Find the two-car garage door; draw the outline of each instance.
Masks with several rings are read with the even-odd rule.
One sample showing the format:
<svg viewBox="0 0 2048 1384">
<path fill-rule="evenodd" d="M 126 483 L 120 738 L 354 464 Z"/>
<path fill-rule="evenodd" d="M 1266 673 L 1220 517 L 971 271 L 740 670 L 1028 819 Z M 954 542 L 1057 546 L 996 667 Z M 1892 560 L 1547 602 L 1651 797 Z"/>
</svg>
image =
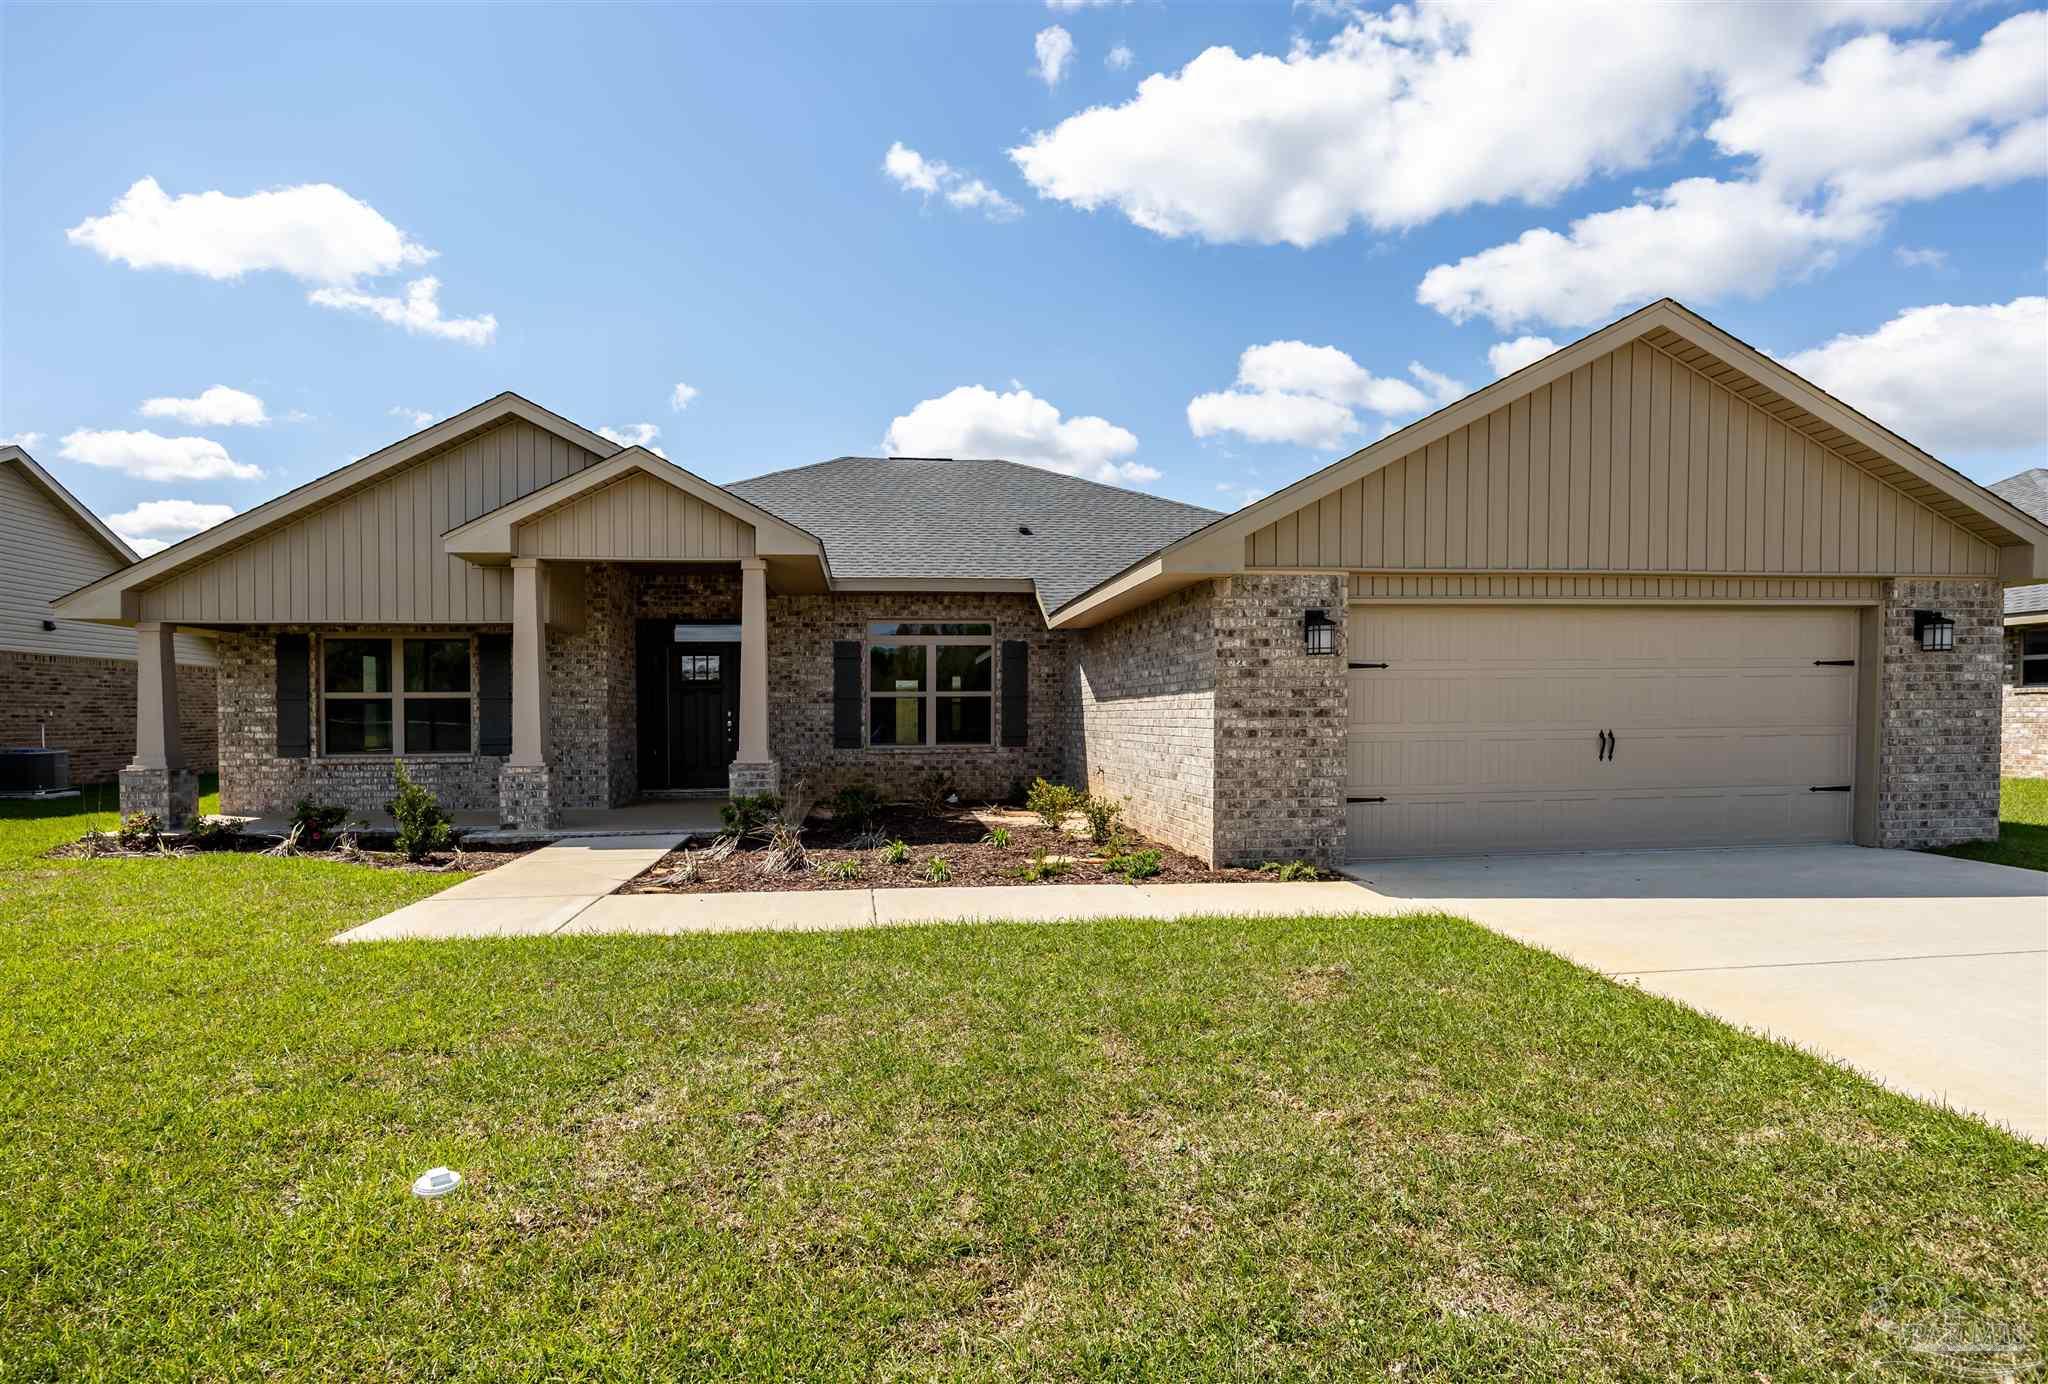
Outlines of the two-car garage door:
<svg viewBox="0 0 2048 1384">
<path fill-rule="evenodd" d="M 1348 828 L 1352 858 L 1509 851 L 1844 841 L 1851 839 L 1855 742 L 1857 613 L 1850 608 L 1451 606 L 1354 606 L 1349 613 Z"/>
</svg>

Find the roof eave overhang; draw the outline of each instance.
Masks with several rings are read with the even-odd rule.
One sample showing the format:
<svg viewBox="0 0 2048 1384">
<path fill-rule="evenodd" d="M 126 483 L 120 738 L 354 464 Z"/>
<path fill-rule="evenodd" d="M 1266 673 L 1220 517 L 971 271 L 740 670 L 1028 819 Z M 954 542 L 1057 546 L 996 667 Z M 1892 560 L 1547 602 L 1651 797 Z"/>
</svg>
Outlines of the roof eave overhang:
<svg viewBox="0 0 2048 1384">
<path fill-rule="evenodd" d="M 1046 617 L 1049 628 L 1089 628 L 1189 586 L 1241 571 L 1243 566 L 1203 559 L 1198 550 L 1174 551 L 1170 548 L 1153 555 L 1074 598 Z"/>
<path fill-rule="evenodd" d="M 69 515 L 114 557 L 124 565 L 135 563 L 139 555 L 94 513 L 37 463 L 26 450 L 17 445 L 0 446 L 0 464 L 16 464 L 31 482 Z"/>
</svg>

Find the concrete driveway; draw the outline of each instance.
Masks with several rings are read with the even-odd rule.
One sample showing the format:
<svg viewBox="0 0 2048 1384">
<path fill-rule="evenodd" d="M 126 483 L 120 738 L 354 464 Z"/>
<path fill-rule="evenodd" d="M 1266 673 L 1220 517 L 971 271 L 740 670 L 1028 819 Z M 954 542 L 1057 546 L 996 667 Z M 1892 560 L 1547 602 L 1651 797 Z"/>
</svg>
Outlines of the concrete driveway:
<svg viewBox="0 0 2048 1384">
<path fill-rule="evenodd" d="M 1829 847 L 1591 853 L 1363 863 L 1347 872 L 1395 906 L 1455 913 L 1643 988 L 1839 1060 L 1898 1090 L 1977 1113 L 2041 1142 L 2048 1142 L 2048 874 L 1909 852 Z"/>
</svg>

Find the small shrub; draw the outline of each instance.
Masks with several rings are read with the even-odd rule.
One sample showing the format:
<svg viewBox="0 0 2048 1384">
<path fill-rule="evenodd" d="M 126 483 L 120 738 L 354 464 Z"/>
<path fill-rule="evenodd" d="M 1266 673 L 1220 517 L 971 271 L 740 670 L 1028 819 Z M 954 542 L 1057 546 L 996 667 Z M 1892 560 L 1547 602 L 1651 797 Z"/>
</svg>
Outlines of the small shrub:
<svg viewBox="0 0 2048 1384">
<path fill-rule="evenodd" d="M 882 795 L 874 785 L 866 783 L 844 785 L 834 793 L 829 802 L 834 824 L 857 833 L 865 830 L 881 811 Z"/>
<path fill-rule="evenodd" d="M 1026 795 L 1026 808 L 1036 815 L 1050 829 L 1059 830 L 1066 817 L 1078 807 L 1081 795 L 1067 785 L 1051 783 L 1042 778 L 1035 779 Z"/>
<path fill-rule="evenodd" d="M 300 850 L 323 850 L 332 846 L 334 834 L 349 819 L 350 809 L 344 805 L 328 804 L 316 804 L 312 800 L 301 798 L 295 806 L 291 822 L 297 833 L 297 845 Z"/>
<path fill-rule="evenodd" d="M 1128 882 L 1134 883 L 1138 880 L 1160 874 L 1162 867 L 1162 855 L 1158 849 L 1147 849 L 1122 852 L 1112 855 L 1105 863 L 1105 868 L 1110 872 L 1121 876 Z"/>
<path fill-rule="evenodd" d="M 926 775 L 920 782 L 914 794 L 914 801 L 924 810 L 934 813 L 943 812 L 956 798 L 949 777 L 942 771 L 935 770 Z"/>
<path fill-rule="evenodd" d="M 950 878 L 950 864 L 943 855 L 936 855 L 929 858 L 920 872 L 921 876 L 932 883 L 946 883 Z"/>
<path fill-rule="evenodd" d="M 122 849 L 135 850 L 155 848 L 161 844 L 162 822 L 158 814 L 143 812 L 134 812 L 123 816 L 116 836 Z"/>
<path fill-rule="evenodd" d="M 827 864 L 821 864 L 817 869 L 822 878 L 849 882 L 858 880 L 861 875 L 860 861 L 851 857 L 845 857 Z"/>
<path fill-rule="evenodd" d="M 212 817 L 202 817 L 195 820 L 189 832 L 189 841 L 194 848 L 201 851 L 230 850 L 235 848 L 242 831 L 242 823 L 232 819 Z"/>
<path fill-rule="evenodd" d="M 781 798 L 775 794 L 738 795 L 720 808 L 721 817 L 728 833 L 738 837 L 761 834 L 767 831 L 777 818 L 783 805 Z"/>
<path fill-rule="evenodd" d="M 1049 857 L 1044 848 L 1034 850 L 1031 860 L 1018 867 L 1016 873 L 1018 878 L 1026 882 L 1034 883 L 1057 878 L 1066 873 L 1070 867 L 1069 862 L 1063 859 Z"/>
<path fill-rule="evenodd" d="M 1320 871 L 1312 864 L 1304 860 L 1297 859 L 1285 862 L 1268 861 L 1259 866 L 1261 873 L 1272 874 L 1281 882 L 1315 881 L 1320 877 Z"/>
<path fill-rule="evenodd" d="M 393 764 L 398 792 L 385 808 L 398 824 L 395 846 L 409 861 L 417 863 L 433 852 L 447 849 L 452 839 L 452 819 L 441 807 L 432 791 L 415 781 L 401 761 Z"/>
<path fill-rule="evenodd" d="M 906 843 L 900 839 L 888 841 L 884 848 L 884 858 L 887 863 L 893 865 L 899 865 L 904 863 L 909 859 L 910 849 Z"/>
<path fill-rule="evenodd" d="M 1125 807 L 1125 800 L 1092 793 L 1081 797 L 1078 807 L 1088 823 L 1091 840 L 1098 844 L 1108 844 L 1114 839 L 1117 829 L 1117 822 Z"/>
<path fill-rule="evenodd" d="M 1010 831 L 1004 826 L 995 826 L 990 829 L 984 839 L 985 843 L 1000 848 L 1008 848 L 1012 843 L 1012 837 Z"/>
</svg>

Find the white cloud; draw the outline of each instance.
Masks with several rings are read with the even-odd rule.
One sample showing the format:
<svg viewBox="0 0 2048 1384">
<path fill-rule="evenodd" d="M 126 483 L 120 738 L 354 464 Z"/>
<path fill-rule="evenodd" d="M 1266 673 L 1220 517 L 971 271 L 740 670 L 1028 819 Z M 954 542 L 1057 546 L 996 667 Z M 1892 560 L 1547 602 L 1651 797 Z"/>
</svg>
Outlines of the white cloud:
<svg viewBox="0 0 2048 1384">
<path fill-rule="evenodd" d="M 234 461 L 222 444 L 202 437 L 165 437 L 150 431 L 94 430 L 79 429 L 61 438 L 59 455 L 76 463 L 117 470 L 146 481 L 202 481 L 224 479 L 257 479 L 264 473 L 256 466 Z"/>
<path fill-rule="evenodd" d="M 935 194 L 955 209 L 980 211 L 991 221 L 1007 221 L 1019 215 L 1021 210 L 1011 201 L 979 178 L 963 173 L 940 160 L 928 159 L 899 142 L 893 142 L 885 157 L 882 171 L 902 189 L 922 194 L 928 199 Z"/>
<path fill-rule="evenodd" d="M 262 400 L 251 393 L 216 384 L 193 398 L 157 397 L 145 400 L 138 411 L 146 417 L 168 418 L 188 425 L 201 427 L 260 426 L 270 422 Z"/>
<path fill-rule="evenodd" d="M 655 443 L 660 434 L 660 427 L 651 423 L 643 422 L 625 425 L 621 428 L 600 427 L 597 431 L 599 435 L 623 447 L 638 446 L 666 459 L 667 453 Z"/>
<path fill-rule="evenodd" d="M 1035 75 L 1050 88 L 1056 87 L 1064 77 L 1074 55 L 1075 45 L 1070 33 L 1063 26 L 1051 25 L 1034 35 Z"/>
<path fill-rule="evenodd" d="M 1950 457 L 1971 452 L 2048 446 L 2048 298 L 2035 296 L 1989 305 L 1930 305 L 1906 310 L 1867 335 L 1846 334 L 1783 359 L 1785 365 L 1930 452 Z"/>
<path fill-rule="evenodd" d="M 1691 178 L 1675 184 L 1645 201 L 1577 219 L 1565 235 L 1546 228 L 1531 229 L 1515 240 L 1427 271 L 1416 299 L 1461 323 L 1482 315 L 1504 330 L 1534 319 L 1567 326 L 1604 322 L 1617 312 L 1666 295 L 1701 300 L 1729 295 L 1760 297 L 1783 278 L 1800 276 L 1830 264 L 1838 250 L 1867 236 L 1876 225 L 1866 213 L 1804 210 L 1754 182 Z"/>
<path fill-rule="evenodd" d="M 1948 252 L 1934 248 L 1918 248 L 1901 245 L 1895 248 L 1894 255 L 1896 262 L 1903 268 L 1928 268 L 1936 270 L 1946 269 L 1948 264 Z"/>
<path fill-rule="evenodd" d="M 176 499 L 141 502 L 131 510 L 108 517 L 107 523 L 125 542 L 141 551 L 141 544 L 152 543 L 162 546 L 220 524 L 233 517 L 236 511 L 232 506 Z"/>
<path fill-rule="evenodd" d="M 1553 353 L 1558 349 L 1558 343 L 1545 336 L 1525 335 L 1514 339 L 1500 342 L 1488 349 L 1488 362 L 1497 377 L 1505 376 Z"/>
<path fill-rule="evenodd" d="M 1256 442 L 1281 443 L 1319 449 L 1340 446 L 1364 430 L 1358 410 L 1384 415 L 1417 414 L 1461 398 L 1466 388 L 1459 382 L 1414 362 L 1409 365 L 1411 380 L 1373 375 L 1340 349 L 1286 339 L 1247 348 L 1241 355 L 1233 388 L 1197 396 L 1186 407 L 1190 429 L 1198 439 L 1228 432 Z"/>
<path fill-rule="evenodd" d="M 1233 510 L 1245 507 L 1263 498 L 1269 492 L 1264 489 L 1227 482 L 1218 482 L 1215 487 L 1217 494 L 1228 503 L 1228 507 Z"/>
<path fill-rule="evenodd" d="M 1324 45 L 1301 42 L 1287 56 L 1209 48 L 1176 72 L 1148 76 L 1128 102 L 1081 111 L 1009 152 L 1039 193 L 1084 209 L 1113 206 L 1136 224 L 1164 235 L 1308 246 L 1362 223 L 1380 229 L 1409 228 L 1460 208 L 1509 200 L 1543 203 L 1595 176 L 1638 169 L 1689 140 L 1698 103 L 1715 90 L 1790 79 L 1816 36 L 1847 24 L 1870 26 L 1916 11 L 1902 0 L 1759 6 L 1663 6 L 1624 0 L 1563 6 L 1500 5 L 1481 0 L 1451 0 L 1356 17 Z M 1541 112 L 1542 138 L 1529 138 L 1531 112 Z"/>
<path fill-rule="evenodd" d="M 436 415 L 429 411 L 410 408 L 402 406 L 393 406 L 388 411 L 388 415 L 406 420 L 416 431 L 424 428 L 435 420 Z"/>
<path fill-rule="evenodd" d="M 148 557 L 171 546 L 168 540 L 133 537 L 122 534 L 116 533 L 139 558 Z"/>
<path fill-rule="evenodd" d="M 1133 63 L 1135 56 L 1133 51 L 1127 44 L 1119 42 L 1110 49 L 1105 57 L 1105 66 L 1114 71 L 1122 71 L 1128 69 Z"/>
<path fill-rule="evenodd" d="M 1055 405 L 1020 386 L 1000 394 L 979 385 L 957 387 L 944 395 L 923 401 L 891 422 L 882 444 L 889 454 L 957 458 L 1003 458 L 1112 484 L 1131 484 L 1157 480 L 1162 473 L 1150 466 L 1128 459 L 1140 446 L 1135 433 L 1095 416 L 1063 418 Z"/>
<path fill-rule="evenodd" d="M 488 313 L 468 318 L 444 318 L 438 300 L 439 280 L 430 275 L 408 282 L 404 297 L 372 294 L 353 288 L 319 288 L 309 294 L 309 302 L 322 306 L 368 314 L 411 332 L 480 347 L 491 343 L 498 325 L 495 316 Z"/>
<path fill-rule="evenodd" d="M 673 388 L 670 399 L 672 410 L 678 412 L 684 411 L 699 395 L 700 390 L 684 382 L 677 382 Z"/>
<path fill-rule="evenodd" d="M 305 184 L 239 196 L 213 191 L 168 196 L 152 176 L 134 183 L 105 216 L 89 218 L 67 231 L 69 241 L 137 269 L 166 268 L 231 280 L 253 271 L 278 270 L 305 281 L 335 285 L 424 263 L 434 255 L 367 204 L 331 184 Z"/>
<path fill-rule="evenodd" d="M 6 436 L 0 436 L 0 446 L 16 446 L 28 451 L 36 446 L 42 439 L 43 435 L 39 432 L 29 431 Z"/>
</svg>

